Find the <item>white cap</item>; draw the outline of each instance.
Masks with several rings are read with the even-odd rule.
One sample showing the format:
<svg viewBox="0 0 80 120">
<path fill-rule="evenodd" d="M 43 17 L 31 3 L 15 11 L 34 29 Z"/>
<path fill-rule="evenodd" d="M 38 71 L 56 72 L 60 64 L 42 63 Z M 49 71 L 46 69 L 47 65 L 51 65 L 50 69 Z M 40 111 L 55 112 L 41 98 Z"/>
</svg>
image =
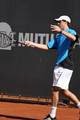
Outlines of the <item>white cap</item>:
<svg viewBox="0 0 80 120">
<path fill-rule="evenodd" d="M 71 20 L 69 16 L 65 15 L 62 15 L 64 16 L 60 16 L 60 17 L 53 20 L 57 21 L 61 21 L 64 20 L 68 22 L 69 23 L 71 23 Z"/>
</svg>

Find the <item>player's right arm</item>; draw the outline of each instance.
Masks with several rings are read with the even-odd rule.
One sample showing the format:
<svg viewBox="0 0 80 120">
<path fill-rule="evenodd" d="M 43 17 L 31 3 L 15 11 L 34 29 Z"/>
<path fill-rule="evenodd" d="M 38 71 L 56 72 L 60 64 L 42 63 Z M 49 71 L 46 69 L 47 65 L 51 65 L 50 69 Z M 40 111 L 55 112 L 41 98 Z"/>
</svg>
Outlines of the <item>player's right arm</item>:
<svg viewBox="0 0 80 120">
<path fill-rule="evenodd" d="M 29 41 L 25 41 L 25 46 L 30 47 L 42 49 L 44 50 L 48 50 L 48 49 L 47 45 L 43 44 L 36 43 Z"/>
</svg>

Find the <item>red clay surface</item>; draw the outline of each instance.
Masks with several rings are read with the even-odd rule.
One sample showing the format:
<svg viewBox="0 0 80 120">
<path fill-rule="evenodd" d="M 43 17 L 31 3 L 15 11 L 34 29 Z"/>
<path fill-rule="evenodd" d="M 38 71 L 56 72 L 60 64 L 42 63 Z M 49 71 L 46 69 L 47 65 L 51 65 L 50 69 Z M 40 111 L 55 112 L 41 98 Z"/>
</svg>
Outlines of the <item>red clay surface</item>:
<svg viewBox="0 0 80 120">
<path fill-rule="evenodd" d="M 0 120 L 43 120 L 43 118 L 47 115 L 50 110 L 50 105 L 44 105 L 36 104 L 18 103 L 4 102 L 0 102 Z M 57 120 L 80 120 L 80 110 L 76 108 L 72 107 L 62 106 L 64 105 L 59 105 L 58 107 L 57 116 Z"/>
</svg>

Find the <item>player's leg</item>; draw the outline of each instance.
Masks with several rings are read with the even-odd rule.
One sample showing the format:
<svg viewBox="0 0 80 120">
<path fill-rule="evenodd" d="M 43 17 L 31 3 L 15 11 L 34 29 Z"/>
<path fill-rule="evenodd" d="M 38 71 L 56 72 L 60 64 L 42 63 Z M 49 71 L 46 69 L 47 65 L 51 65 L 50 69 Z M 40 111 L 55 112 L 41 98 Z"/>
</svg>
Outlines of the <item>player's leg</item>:
<svg viewBox="0 0 80 120">
<path fill-rule="evenodd" d="M 45 120 L 56 120 L 56 114 L 57 108 L 59 97 L 59 92 L 57 88 L 55 87 L 53 87 L 52 90 L 52 97 L 51 95 L 52 100 L 52 104 L 50 112 L 44 119 Z"/>
<path fill-rule="evenodd" d="M 59 93 L 60 87 L 57 86 L 57 84 L 62 73 L 63 69 L 63 68 L 57 66 L 54 68 L 53 77 L 53 83 L 52 96 L 52 104 L 51 109 L 49 115 L 43 120 L 56 120 L 56 116 L 57 106 L 59 98 Z"/>
<path fill-rule="evenodd" d="M 73 101 L 77 106 L 79 109 L 80 107 L 80 100 L 76 97 L 77 96 L 70 91 L 68 90 L 63 90 L 63 94 Z"/>
</svg>

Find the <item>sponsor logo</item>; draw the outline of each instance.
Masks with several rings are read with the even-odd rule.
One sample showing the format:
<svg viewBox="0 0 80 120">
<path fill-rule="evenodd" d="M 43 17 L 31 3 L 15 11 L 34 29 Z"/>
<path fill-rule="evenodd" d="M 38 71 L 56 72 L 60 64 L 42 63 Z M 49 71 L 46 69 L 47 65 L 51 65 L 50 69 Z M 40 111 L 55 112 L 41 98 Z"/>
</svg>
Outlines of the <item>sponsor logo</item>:
<svg viewBox="0 0 80 120">
<path fill-rule="evenodd" d="M 21 32 L 23 33 L 20 32 L 16 34 L 16 32 L 13 32 L 10 25 L 8 23 L 4 22 L 0 22 L 0 49 L 7 50 L 11 50 L 12 46 L 13 46 L 17 45 L 15 44 L 16 42 L 18 46 L 23 46 L 18 42 L 23 42 L 27 40 L 28 41 L 30 41 L 42 44 L 47 44 L 48 40 L 53 38 L 54 35 L 53 34 L 43 33 L 28 33 L 24 32 L 26 33 Z M 14 38 L 17 36 L 17 39 Z"/>
<path fill-rule="evenodd" d="M 4 22 L 0 22 L 0 49 L 4 49 L 11 50 L 11 44 L 12 40 L 10 38 L 10 33 L 12 32 L 11 28 L 9 24 Z"/>
</svg>

